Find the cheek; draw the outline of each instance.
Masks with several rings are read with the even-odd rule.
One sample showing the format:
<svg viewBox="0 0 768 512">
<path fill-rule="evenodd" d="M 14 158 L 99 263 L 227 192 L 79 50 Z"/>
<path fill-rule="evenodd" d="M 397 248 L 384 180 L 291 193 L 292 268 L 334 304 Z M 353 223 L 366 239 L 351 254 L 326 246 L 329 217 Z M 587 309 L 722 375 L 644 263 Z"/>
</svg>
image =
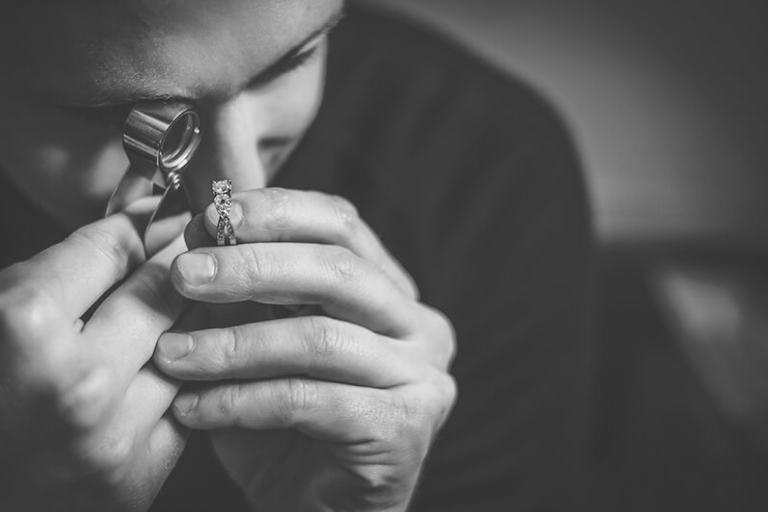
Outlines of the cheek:
<svg viewBox="0 0 768 512">
<path fill-rule="evenodd" d="M 83 118 L 69 112 L 4 94 L 0 106 L 7 115 L 0 117 L 0 166 L 9 179 L 34 203 L 48 213 L 55 216 L 72 228 L 99 217 L 104 204 L 125 170 L 127 161 L 121 146 L 121 129 Z"/>
</svg>

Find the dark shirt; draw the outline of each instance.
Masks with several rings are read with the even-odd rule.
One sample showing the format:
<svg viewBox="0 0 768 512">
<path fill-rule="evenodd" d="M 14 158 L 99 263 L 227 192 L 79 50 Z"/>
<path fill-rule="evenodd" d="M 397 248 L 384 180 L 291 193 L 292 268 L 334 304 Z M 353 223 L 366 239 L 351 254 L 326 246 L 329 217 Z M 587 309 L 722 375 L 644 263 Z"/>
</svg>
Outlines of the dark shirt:
<svg viewBox="0 0 768 512">
<path fill-rule="evenodd" d="M 352 10 L 331 38 L 326 96 L 321 111 L 306 137 L 277 178 L 274 185 L 339 194 L 351 200 L 393 254 L 417 280 L 423 301 L 447 314 L 456 329 L 459 350 L 452 371 L 459 385 L 458 402 L 429 455 L 411 510 L 418 511 L 519 510 L 580 510 L 580 500 L 589 488 L 589 437 L 592 413 L 589 328 L 591 239 L 589 214 L 577 155 L 558 115 L 532 89 L 499 72 L 440 36 L 388 15 Z M 213 457 L 203 433 L 196 435 L 152 510 L 240 510 L 244 503 Z M 35 245 L 54 242 L 57 235 L 36 232 Z M 5 229 L 6 241 L 17 235 Z M 5 197 L 3 210 L 15 199 Z"/>
</svg>

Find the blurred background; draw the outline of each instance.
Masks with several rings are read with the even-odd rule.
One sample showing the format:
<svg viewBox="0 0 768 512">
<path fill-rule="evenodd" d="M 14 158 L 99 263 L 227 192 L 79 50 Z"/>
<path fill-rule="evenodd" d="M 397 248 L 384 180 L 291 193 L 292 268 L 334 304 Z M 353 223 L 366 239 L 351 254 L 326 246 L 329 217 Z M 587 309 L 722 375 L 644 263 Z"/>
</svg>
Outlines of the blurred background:
<svg viewBox="0 0 768 512">
<path fill-rule="evenodd" d="M 768 310 L 768 203 L 765 199 L 768 188 L 768 99 L 768 67 L 763 56 L 768 40 L 761 3 L 742 0 L 648 0 L 633 2 L 598 0 L 380 0 L 383 4 L 409 13 L 453 35 L 497 65 L 535 85 L 560 108 L 579 143 L 593 199 L 599 242 L 598 454 L 600 458 L 600 491 L 617 510 L 764 510 L 768 505 L 768 343 L 768 323 L 763 318 Z"/>
<path fill-rule="evenodd" d="M 405 10 L 448 30 L 497 64 L 537 85 L 562 109 L 578 137 L 591 181 L 600 232 L 605 238 L 714 237 L 763 237 L 768 231 L 768 208 L 762 192 L 768 181 L 764 166 L 768 159 L 766 115 L 768 111 L 768 70 L 761 57 L 768 40 L 761 3 L 744 1 L 647 0 L 632 2 L 601 0 L 389 0 L 383 3 Z"/>
</svg>

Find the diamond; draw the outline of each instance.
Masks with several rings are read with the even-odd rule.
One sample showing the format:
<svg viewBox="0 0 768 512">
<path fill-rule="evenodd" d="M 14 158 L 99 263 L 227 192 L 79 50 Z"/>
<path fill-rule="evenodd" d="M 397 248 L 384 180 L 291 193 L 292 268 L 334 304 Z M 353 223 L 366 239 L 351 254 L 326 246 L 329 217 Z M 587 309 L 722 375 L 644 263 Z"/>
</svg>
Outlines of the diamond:
<svg viewBox="0 0 768 512">
<path fill-rule="evenodd" d="M 214 198 L 214 202 L 217 207 L 217 210 L 225 209 L 228 210 L 231 206 L 231 201 L 229 197 L 225 196 L 218 195 Z"/>
<path fill-rule="evenodd" d="M 231 180 L 221 180 L 219 181 L 213 181 L 212 185 L 212 189 L 213 193 L 217 195 L 222 194 L 230 194 L 232 190 L 232 184 Z"/>
</svg>

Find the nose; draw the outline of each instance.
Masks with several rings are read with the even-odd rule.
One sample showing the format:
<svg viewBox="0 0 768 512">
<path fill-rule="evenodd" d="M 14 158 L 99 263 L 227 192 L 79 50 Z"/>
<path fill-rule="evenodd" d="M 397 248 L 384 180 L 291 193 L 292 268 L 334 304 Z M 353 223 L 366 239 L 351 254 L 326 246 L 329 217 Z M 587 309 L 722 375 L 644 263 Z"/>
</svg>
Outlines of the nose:
<svg viewBox="0 0 768 512">
<path fill-rule="evenodd" d="M 245 95 L 240 95 L 224 103 L 200 108 L 203 134 L 201 144 L 184 173 L 184 181 L 190 196 L 193 214 L 201 211 L 212 202 L 211 181 L 228 179 L 232 180 L 234 192 L 267 186 L 267 174 L 259 154 L 259 141 L 266 136 L 268 127 L 258 114 L 258 106 Z"/>
</svg>

